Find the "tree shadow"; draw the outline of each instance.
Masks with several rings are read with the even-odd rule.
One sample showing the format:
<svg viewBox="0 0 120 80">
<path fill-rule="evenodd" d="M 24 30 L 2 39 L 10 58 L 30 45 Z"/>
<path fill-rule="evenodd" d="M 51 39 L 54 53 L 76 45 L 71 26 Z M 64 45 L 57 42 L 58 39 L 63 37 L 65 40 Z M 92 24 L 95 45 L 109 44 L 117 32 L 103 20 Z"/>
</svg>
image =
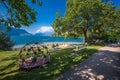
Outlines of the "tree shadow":
<svg viewBox="0 0 120 80">
<path fill-rule="evenodd" d="M 28 72 L 14 70 L 10 72 L 5 74 L 4 72 L 2 75 L 11 74 L 15 72 L 17 72 L 17 73 L 13 75 L 9 75 L 3 78 L 2 80 L 22 80 L 20 79 L 25 80 L 31 80 L 29 79 L 34 80 L 52 80 L 56 79 L 59 75 L 67 71 L 73 67 L 78 63 L 79 63 L 85 59 L 86 59 L 95 52 L 98 50 L 92 49 L 87 49 L 83 52 L 80 53 L 76 55 L 71 54 L 73 51 L 73 49 L 65 49 L 57 51 L 56 51 L 51 54 L 51 62 L 47 65 L 43 67 L 37 68 L 30 71 L 26 71 Z"/>
<path fill-rule="evenodd" d="M 120 74 L 120 53 L 118 52 L 111 51 L 105 50 L 101 50 L 99 51 L 93 56 L 79 64 L 74 68 L 70 70 L 58 78 L 58 80 L 109 80 L 107 79 L 112 80 L 120 80 L 120 76 L 119 78 Z"/>
<path fill-rule="evenodd" d="M 5 72 L 0 74 L 2 77 L 4 75 L 13 73 L 18 72 L 18 70 L 14 70 L 10 72 Z"/>
<path fill-rule="evenodd" d="M 8 57 L 7 57 L 1 60 L 1 61 L 5 61 L 17 59 L 17 55 L 13 55 Z"/>
<path fill-rule="evenodd" d="M 5 70 L 8 68 L 13 67 L 15 64 L 15 62 L 13 62 L 9 64 L 3 68 L 0 69 L 0 71 Z"/>
</svg>

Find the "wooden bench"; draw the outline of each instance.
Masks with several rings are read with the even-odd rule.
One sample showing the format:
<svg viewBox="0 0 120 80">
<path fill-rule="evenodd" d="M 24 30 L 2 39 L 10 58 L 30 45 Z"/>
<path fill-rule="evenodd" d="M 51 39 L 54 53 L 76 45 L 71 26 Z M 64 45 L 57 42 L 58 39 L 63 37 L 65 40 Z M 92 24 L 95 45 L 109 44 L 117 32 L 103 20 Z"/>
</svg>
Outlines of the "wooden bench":
<svg viewBox="0 0 120 80">
<path fill-rule="evenodd" d="M 87 43 L 82 44 L 76 45 L 75 50 L 74 49 L 73 54 L 77 54 L 81 52 L 85 51 L 86 47 L 87 47 Z"/>
</svg>

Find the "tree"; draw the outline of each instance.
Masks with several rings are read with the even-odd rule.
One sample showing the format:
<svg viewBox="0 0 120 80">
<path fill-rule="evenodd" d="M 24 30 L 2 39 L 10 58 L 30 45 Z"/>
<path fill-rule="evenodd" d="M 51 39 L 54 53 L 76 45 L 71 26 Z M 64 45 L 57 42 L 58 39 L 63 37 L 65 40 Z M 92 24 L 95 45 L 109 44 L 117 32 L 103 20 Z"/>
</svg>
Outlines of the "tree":
<svg viewBox="0 0 120 80">
<path fill-rule="evenodd" d="M 61 20 L 62 21 L 60 17 L 60 13 L 59 10 L 56 14 L 56 18 L 53 24 L 52 25 L 54 29 L 55 32 L 57 32 L 53 35 L 58 36 L 62 34 L 61 31 L 63 30 L 59 30 L 62 28 L 60 28 L 61 24 Z"/>
<path fill-rule="evenodd" d="M 102 39 L 106 38 L 110 38 L 110 35 L 114 35 L 109 33 L 111 33 L 111 30 L 113 30 L 113 28 L 116 29 L 114 26 L 115 24 L 116 26 L 117 16 L 119 16 L 119 14 L 116 15 L 116 13 L 117 11 L 115 6 L 114 6 L 112 2 L 106 2 L 106 4 L 102 4 L 104 3 L 100 4 L 100 5 L 98 9 L 100 11 L 99 14 L 99 15 L 94 23 L 97 23 L 95 24 L 94 25 L 91 29 L 90 28 L 91 34 L 90 36 L 94 36 L 93 37 Z"/>
<path fill-rule="evenodd" d="M 24 25 L 24 26 L 28 26 L 34 22 L 36 21 L 36 16 L 37 12 L 31 7 L 29 6 L 25 0 L 0 0 L 0 28 L 2 23 L 3 24 L 7 26 L 7 30 L 10 31 L 10 26 L 12 26 L 18 28 L 19 28 Z M 5 32 L 1 31 L 0 32 L 0 49 L 5 49 L 5 50 L 10 49 L 10 46 L 11 48 L 14 44 L 12 40 L 10 38 Z M 41 6 L 42 4 L 43 3 L 39 0 L 31 0 L 31 1 L 33 4 L 37 4 Z"/>
<path fill-rule="evenodd" d="M 86 43 L 88 39 L 88 32 L 92 34 L 92 33 L 96 33 L 101 36 L 104 35 L 104 32 L 111 27 L 113 27 L 115 24 L 117 15 L 120 15 L 118 14 L 115 15 L 116 11 L 115 7 L 109 0 L 105 2 L 102 0 L 67 0 L 66 7 L 67 5 L 67 8 L 64 16 L 57 18 L 55 20 L 52 25 L 55 30 L 56 33 L 60 32 L 61 29 L 61 34 L 59 35 L 65 35 L 69 37 L 70 36 L 74 36 L 76 38 L 82 35 L 84 36 Z M 119 23 L 118 21 L 117 23 Z"/>
<path fill-rule="evenodd" d="M 0 32 L 0 49 L 3 50 L 10 50 L 13 45 L 15 44 L 5 32 L 1 31 Z"/>
<path fill-rule="evenodd" d="M 1 9 L 0 14 L 0 25 L 1 23 L 6 25 L 7 26 L 13 26 L 17 28 L 20 28 L 23 24 L 25 26 L 29 26 L 31 24 L 36 21 L 36 13 L 37 13 L 34 9 L 29 6 L 25 0 L 18 0 L 20 1 L 16 0 L 0 0 L 0 11 Z M 40 6 L 42 4 L 41 1 L 37 0 L 31 0 L 31 2 L 35 4 L 36 3 L 37 5 L 37 2 Z"/>
<path fill-rule="evenodd" d="M 120 34 L 119 36 L 120 32 L 120 7 L 117 7 L 116 10 L 117 11 L 112 14 L 114 18 L 112 21 L 113 22 L 112 26 L 110 26 L 106 34 L 107 34 L 111 37 L 109 38 L 116 39 L 120 39 Z"/>
</svg>

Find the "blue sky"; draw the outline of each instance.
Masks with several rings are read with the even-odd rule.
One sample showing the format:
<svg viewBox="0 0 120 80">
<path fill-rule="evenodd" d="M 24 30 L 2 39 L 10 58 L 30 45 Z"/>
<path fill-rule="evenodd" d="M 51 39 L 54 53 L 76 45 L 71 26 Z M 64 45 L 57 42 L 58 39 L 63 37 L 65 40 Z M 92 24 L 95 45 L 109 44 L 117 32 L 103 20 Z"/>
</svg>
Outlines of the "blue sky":
<svg viewBox="0 0 120 80">
<path fill-rule="evenodd" d="M 120 6 L 120 0 L 112 0 L 116 6 Z"/>
<path fill-rule="evenodd" d="M 33 34 L 39 32 L 44 32 L 42 33 L 49 31 L 53 31 L 53 29 L 51 27 L 52 24 L 55 19 L 56 15 L 56 12 L 59 11 L 61 12 L 61 16 L 62 14 L 63 16 L 66 9 L 66 0 L 42 0 L 42 4 L 43 2 L 42 6 L 37 6 L 30 3 L 30 7 L 32 5 L 33 8 L 38 12 L 37 17 L 37 22 L 34 23 L 28 27 L 22 27 L 22 29 L 24 29 L 29 32 Z"/>
<path fill-rule="evenodd" d="M 24 29 L 30 33 L 34 34 L 40 32 L 44 33 L 49 32 L 54 32 L 51 26 L 54 20 L 55 20 L 57 10 L 58 11 L 60 11 L 61 15 L 64 15 L 66 8 L 66 0 L 41 0 L 43 4 L 42 5 L 41 7 L 36 5 L 31 4 L 29 1 L 31 0 L 28 0 L 28 3 L 30 3 L 29 5 L 31 6 L 38 12 L 37 17 L 37 22 L 34 23 L 28 27 L 22 27 L 22 29 Z M 112 0 L 115 4 L 116 6 L 120 6 L 120 0 Z"/>
</svg>

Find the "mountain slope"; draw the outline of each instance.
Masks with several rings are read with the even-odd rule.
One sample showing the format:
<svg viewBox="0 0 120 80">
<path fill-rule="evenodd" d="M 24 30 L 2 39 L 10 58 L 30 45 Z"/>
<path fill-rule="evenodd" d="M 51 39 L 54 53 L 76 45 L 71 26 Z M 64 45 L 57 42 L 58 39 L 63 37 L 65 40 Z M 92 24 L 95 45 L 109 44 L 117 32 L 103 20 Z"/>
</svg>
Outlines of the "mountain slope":
<svg viewBox="0 0 120 80">
<path fill-rule="evenodd" d="M 29 35 L 33 35 L 31 34 L 26 31 L 22 29 L 18 29 L 13 27 L 11 27 L 11 29 L 8 33 L 7 30 L 7 25 L 6 27 L 3 23 L 0 28 L 0 30 L 4 30 L 3 31 L 7 32 L 8 35 L 13 36 L 20 36 Z"/>
</svg>

